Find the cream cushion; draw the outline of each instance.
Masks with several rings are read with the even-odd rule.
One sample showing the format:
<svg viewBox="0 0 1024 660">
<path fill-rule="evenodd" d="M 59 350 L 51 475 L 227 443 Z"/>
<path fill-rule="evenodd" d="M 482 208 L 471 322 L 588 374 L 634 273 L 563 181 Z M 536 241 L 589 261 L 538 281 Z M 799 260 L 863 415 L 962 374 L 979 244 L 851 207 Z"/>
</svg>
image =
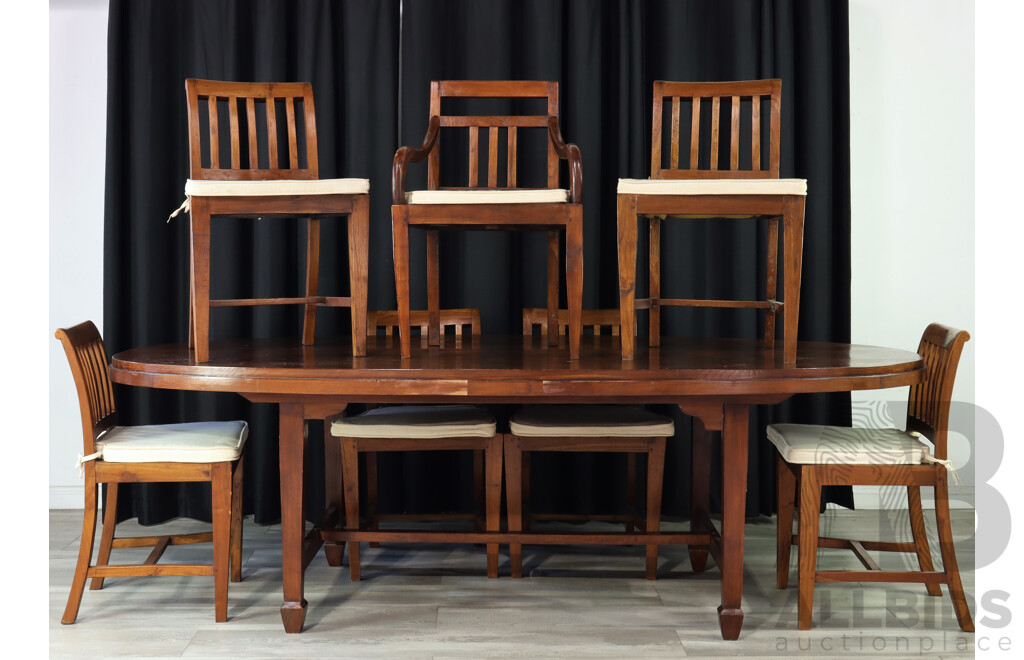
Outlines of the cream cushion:
<svg viewBox="0 0 1024 660">
<path fill-rule="evenodd" d="M 874 429 L 795 424 L 774 424 L 767 427 L 767 437 L 778 449 L 783 459 L 794 464 L 876 464 L 888 465 L 903 464 L 921 464 L 931 453 L 930 446 L 915 436 L 897 429 Z"/>
<path fill-rule="evenodd" d="M 669 418 L 637 407 L 606 405 L 555 405 L 526 406 L 514 413 L 510 421 L 510 432 L 516 436 L 553 437 L 669 437 L 674 435 L 674 422 Z"/>
<path fill-rule="evenodd" d="M 807 187 L 805 179 L 618 179 L 617 193 L 680 195 L 806 195 Z"/>
<path fill-rule="evenodd" d="M 229 180 L 199 180 L 187 179 L 185 186 L 185 196 L 265 196 L 288 195 L 363 194 L 369 193 L 369 179 L 345 178 L 343 179 L 287 180 Z"/>
<path fill-rule="evenodd" d="M 409 204 L 503 204 L 566 203 L 569 199 L 569 192 L 564 189 L 513 189 L 509 190 L 423 190 L 407 192 L 405 201 Z"/>
<path fill-rule="evenodd" d="M 106 462 L 126 463 L 131 462 L 156 462 L 199 463 L 233 461 L 239 458 L 248 435 L 248 424 L 244 421 L 223 422 L 197 422 L 161 425 L 123 426 L 114 427 L 97 441 L 96 450 Z"/>
<path fill-rule="evenodd" d="M 474 406 L 463 405 L 400 406 L 377 408 L 355 416 L 336 420 L 331 427 L 332 435 L 340 437 L 369 438 L 436 438 L 459 437 L 493 437 L 496 433 L 496 420 L 488 411 Z"/>
</svg>

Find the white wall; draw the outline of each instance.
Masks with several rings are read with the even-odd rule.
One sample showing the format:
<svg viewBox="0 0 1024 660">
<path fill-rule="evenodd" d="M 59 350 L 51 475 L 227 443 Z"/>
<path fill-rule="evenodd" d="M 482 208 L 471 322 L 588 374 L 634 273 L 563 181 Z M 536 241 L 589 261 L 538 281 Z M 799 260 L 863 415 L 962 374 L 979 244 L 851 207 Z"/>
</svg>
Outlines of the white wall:
<svg viewBox="0 0 1024 660">
<path fill-rule="evenodd" d="M 934 320 L 974 330 L 974 203 L 973 102 L 974 28 L 973 4 L 965 0 L 850 0 L 852 213 L 852 338 L 855 343 L 914 348 L 926 323 Z M 102 321 L 102 230 L 105 121 L 107 0 L 50 0 L 50 330 L 86 319 Z M 50 341 L 50 508 L 81 507 L 81 484 L 72 466 L 81 444 L 77 403 L 67 364 L 57 341 Z M 965 350 L 955 393 L 956 399 L 974 403 L 974 342 Z M 881 399 L 905 400 L 905 390 L 854 394 L 855 406 L 866 407 Z M 951 450 L 957 463 L 964 464 L 970 450 L 964 439 L 952 439 Z M 857 493 L 860 507 L 881 501 L 874 492 Z M 973 483 L 973 475 L 962 473 L 966 484 Z"/>
<path fill-rule="evenodd" d="M 51 0 L 49 46 L 49 197 L 50 221 L 49 270 L 49 388 L 50 453 L 49 457 L 50 508 L 81 508 L 83 504 L 82 483 L 74 467 L 76 457 L 82 450 L 82 432 L 77 396 L 63 350 L 52 334 L 55 329 L 92 319 L 102 331 L 102 271 L 105 145 L 107 0 Z"/>
<path fill-rule="evenodd" d="M 915 348 L 925 326 L 933 320 L 975 333 L 974 216 L 974 4 L 966 0 L 850 0 L 851 165 L 852 211 L 852 342 L 861 344 Z M 966 344 L 954 391 L 954 401 L 975 403 L 975 341 Z M 862 417 L 882 399 L 906 401 L 906 387 L 895 390 L 854 393 L 854 417 Z M 971 450 L 966 436 L 950 436 L 950 456 L 956 466 L 966 466 Z M 962 487 L 951 489 L 953 499 L 971 500 L 974 480 L 971 470 L 961 470 Z M 857 504 L 865 507 L 878 490 L 858 488 Z"/>
</svg>

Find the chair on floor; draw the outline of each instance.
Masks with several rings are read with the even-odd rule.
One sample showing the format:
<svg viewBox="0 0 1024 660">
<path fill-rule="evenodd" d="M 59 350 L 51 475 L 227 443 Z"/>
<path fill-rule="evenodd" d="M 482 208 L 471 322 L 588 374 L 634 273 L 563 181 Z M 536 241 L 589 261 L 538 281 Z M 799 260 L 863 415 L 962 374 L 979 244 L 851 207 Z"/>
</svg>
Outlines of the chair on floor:
<svg viewBox="0 0 1024 660">
<path fill-rule="evenodd" d="M 196 362 L 209 361 L 209 310 L 218 307 L 294 304 L 304 305 L 302 344 L 313 344 L 317 306 L 351 307 L 353 356 L 365 356 L 369 215 L 368 179 L 320 179 L 313 93 L 310 83 L 250 83 L 189 79 L 185 81 L 188 116 L 190 160 L 190 179 L 185 183 L 186 208 L 191 210 L 190 345 L 195 347 Z M 210 218 L 223 216 L 246 217 L 307 217 L 305 296 L 292 298 L 210 299 Z M 348 258 L 350 293 L 348 297 L 326 296 L 318 294 L 320 247 L 319 216 L 348 215 Z"/>
<path fill-rule="evenodd" d="M 327 428 L 332 437 L 324 440 L 340 442 L 347 530 L 379 530 L 382 521 L 416 519 L 433 521 L 471 519 L 478 530 L 499 531 L 502 469 L 502 446 L 495 419 L 486 409 L 466 405 L 394 406 L 374 407 L 356 416 L 330 418 Z M 474 452 L 474 499 L 477 510 L 472 514 L 439 514 L 427 516 L 388 515 L 377 512 L 379 489 L 377 451 L 421 451 L 425 450 L 469 450 Z M 441 333 L 450 328 L 455 336 L 455 349 L 460 349 L 464 326 L 469 326 L 471 335 L 478 335 L 481 327 L 479 309 L 439 310 Z M 371 334 L 383 329 L 389 338 L 398 324 L 397 311 L 378 311 L 369 313 Z M 360 524 L 358 453 L 366 453 L 367 516 L 365 525 Z M 351 580 L 361 578 L 359 541 L 348 541 Z M 487 576 L 497 578 L 498 544 L 487 544 Z M 421 327 L 426 340 L 427 310 L 413 310 L 413 327 Z M 371 541 L 371 548 L 379 544 Z"/>
<path fill-rule="evenodd" d="M 625 522 L 627 533 L 637 527 L 649 532 L 659 531 L 666 438 L 674 435 L 674 424 L 671 419 L 634 406 L 604 405 L 556 405 L 527 405 L 514 413 L 510 420 L 510 432 L 504 436 L 508 530 L 513 533 L 528 528 L 531 519 L 581 519 Z M 570 516 L 557 514 L 537 515 L 524 510 L 529 503 L 530 483 L 530 451 L 582 452 L 627 452 L 627 502 L 630 512 L 625 516 Z M 597 335 L 604 328 L 615 334 L 619 333 L 619 310 L 583 310 L 581 317 L 583 327 L 592 327 Z M 633 511 L 637 486 L 636 454 L 645 454 L 647 458 L 646 518 L 640 521 Z M 546 324 L 546 310 L 523 309 L 523 330 L 528 336 L 537 327 Z M 522 544 L 510 544 L 510 566 L 512 577 L 522 577 Z M 655 580 L 657 571 L 658 545 L 647 545 L 646 578 Z"/>
<path fill-rule="evenodd" d="M 531 230 L 548 232 L 547 309 L 553 319 L 558 306 L 559 233 L 565 232 L 565 262 L 570 359 L 578 359 L 580 330 L 578 316 L 582 307 L 583 259 L 582 206 L 582 166 L 578 146 L 564 143 L 559 126 L 557 81 L 432 81 L 428 125 L 423 144 L 417 148 L 405 146 L 398 149 L 393 162 L 393 235 L 396 288 L 401 324 L 401 357 L 411 357 L 408 316 L 410 303 L 409 227 L 418 227 L 427 231 L 427 297 L 430 316 L 428 341 L 431 346 L 438 343 L 439 277 L 439 230 Z M 441 151 L 440 131 L 453 128 L 468 129 L 468 186 L 454 187 L 442 180 Z M 529 135 L 523 129 L 544 129 L 546 160 L 530 165 L 536 169 L 519 172 L 518 154 Z M 462 107 L 455 104 L 499 98 L 523 109 L 516 116 L 456 113 Z M 409 164 L 427 159 L 427 189 L 407 192 L 404 185 Z M 570 189 L 559 188 L 559 159 L 569 162 Z M 478 175 L 484 157 L 479 142 L 483 128 L 488 128 L 486 145 L 487 183 Z M 545 188 L 522 188 L 519 184 L 533 175 L 546 181 Z M 444 153 L 454 154 L 461 135 L 452 135 Z M 531 103 L 544 103 L 543 112 L 527 113 Z M 550 345 L 558 345 L 554 327 L 548 335 Z M 498 187 L 499 169 L 504 171 L 505 187 Z M 499 135 L 504 130 L 505 138 L 499 146 Z"/>
<path fill-rule="evenodd" d="M 78 394 L 83 426 L 84 454 L 78 457 L 85 481 L 85 513 L 78 560 L 68 601 L 61 623 L 68 624 L 76 621 L 86 579 L 92 578 L 91 589 L 101 589 L 105 577 L 172 575 L 177 576 L 213 576 L 215 588 L 215 618 L 219 623 L 227 620 L 228 579 L 241 581 L 241 537 L 243 449 L 249 431 L 245 421 L 209 422 L 138 426 L 119 426 L 103 341 L 93 322 L 87 321 L 73 327 L 56 331 L 56 337 L 62 342 L 68 358 Z M 179 535 L 115 538 L 118 484 L 140 482 L 211 482 L 213 531 Z M 213 541 L 213 564 L 156 564 L 168 546 Z M 150 547 L 154 548 L 143 564 L 109 565 L 111 548 Z M 98 484 L 107 483 L 107 493 L 99 552 L 95 565 L 92 561 L 97 512 Z"/>
<path fill-rule="evenodd" d="M 947 584 L 960 629 L 973 633 L 974 627 L 960 578 L 953 542 L 949 509 L 948 480 L 952 466 L 946 453 L 950 404 L 958 363 L 969 333 L 933 323 L 925 331 L 918 348 L 925 365 L 924 381 L 910 388 L 905 430 L 852 428 L 794 424 L 776 424 L 767 426 L 768 438 L 778 450 L 777 464 L 778 474 L 777 587 L 787 588 L 791 545 L 798 546 L 798 628 L 805 631 L 811 627 L 815 582 L 891 582 L 924 583 L 929 595 L 941 596 L 939 584 Z M 913 541 L 904 542 L 848 540 L 818 536 L 821 487 L 827 485 L 906 485 Z M 943 570 L 933 570 L 921 503 L 920 486 L 934 487 L 937 527 Z M 816 570 L 818 548 L 851 549 L 867 570 Z M 916 553 L 920 571 L 883 571 L 867 551 Z M 791 534 L 795 506 L 799 511 L 798 534 Z"/>
<path fill-rule="evenodd" d="M 649 346 L 660 346 L 660 308 L 666 306 L 749 308 L 766 310 L 764 344 L 774 347 L 776 314 L 782 309 L 784 358 L 787 363 L 795 362 L 800 286 L 806 181 L 802 179 L 780 179 L 781 80 L 757 80 L 738 82 L 691 83 L 655 81 L 653 95 L 651 170 L 650 179 L 620 179 L 617 188 L 617 210 L 620 307 L 623 323 L 632 325 L 636 310 L 649 309 Z M 759 218 L 768 219 L 766 300 L 711 300 L 663 298 L 661 292 L 661 221 L 666 218 Z M 649 266 L 647 298 L 636 298 L 636 264 L 638 219 L 641 215 L 649 218 Z M 782 264 L 785 304 L 777 292 L 779 227 L 780 216 L 783 223 L 784 260 Z M 622 359 L 633 360 L 635 343 L 631 334 L 622 337 Z M 668 130 L 663 132 L 664 104 L 672 102 Z M 728 135 L 728 170 L 719 154 L 726 143 Z M 722 126 L 723 108 L 728 108 L 728 128 Z M 668 148 L 668 165 L 663 162 L 663 146 Z M 688 115 L 691 130 L 680 129 Z M 671 134 L 667 144 L 662 136 Z"/>
</svg>

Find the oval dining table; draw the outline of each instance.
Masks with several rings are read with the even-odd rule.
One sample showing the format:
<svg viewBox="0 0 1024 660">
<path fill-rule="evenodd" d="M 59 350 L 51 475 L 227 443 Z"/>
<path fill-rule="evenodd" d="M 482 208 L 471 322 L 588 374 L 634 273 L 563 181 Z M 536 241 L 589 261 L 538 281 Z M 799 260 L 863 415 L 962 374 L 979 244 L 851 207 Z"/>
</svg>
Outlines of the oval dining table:
<svg viewBox="0 0 1024 660">
<path fill-rule="evenodd" d="M 343 515 L 340 457 L 326 447 L 327 514 L 307 533 L 304 526 L 303 489 L 306 444 L 305 419 L 321 419 L 342 412 L 348 403 L 605 403 L 672 404 L 694 418 L 692 515 L 689 532 L 644 532 L 587 534 L 587 542 L 628 545 L 663 544 L 688 545 L 692 566 L 703 571 L 709 552 L 721 571 L 720 629 L 724 639 L 738 639 L 744 619 L 741 605 L 750 405 L 779 404 L 794 394 L 879 389 L 917 384 L 923 377 L 923 362 L 913 351 L 841 343 L 799 342 L 795 362 L 784 361 L 781 349 L 766 348 L 762 340 L 666 338 L 659 348 L 638 346 L 633 360 L 622 361 L 618 336 L 583 336 L 578 360 L 569 360 L 568 345 L 548 346 L 546 337 L 486 336 L 446 337 L 440 346 L 415 346 L 410 359 L 402 360 L 398 343 L 390 337 L 369 337 L 366 357 L 352 357 L 351 342 L 326 338 L 306 347 L 293 339 L 254 339 L 211 342 L 208 362 L 199 363 L 185 343 L 130 349 L 112 356 L 111 378 L 122 385 L 195 391 L 234 392 L 253 402 L 278 403 L 283 589 L 282 619 L 286 632 L 301 632 L 305 617 L 304 570 L 322 546 L 331 565 L 340 565 L 345 541 L 387 541 L 387 531 L 335 530 Z M 572 536 L 534 532 L 464 532 L 466 543 L 570 543 Z M 722 507 L 720 529 L 708 517 L 712 432 L 721 432 Z M 433 541 L 428 532 L 419 541 Z"/>
</svg>

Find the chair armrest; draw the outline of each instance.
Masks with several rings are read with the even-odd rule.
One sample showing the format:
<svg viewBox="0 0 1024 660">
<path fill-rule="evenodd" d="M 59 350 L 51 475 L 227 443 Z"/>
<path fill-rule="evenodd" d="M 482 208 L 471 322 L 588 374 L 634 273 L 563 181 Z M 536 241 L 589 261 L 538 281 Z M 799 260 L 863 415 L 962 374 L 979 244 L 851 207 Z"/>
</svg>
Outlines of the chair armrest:
<svg viewBox="0 0 1024 660">
<path fill-rule="evenodd" d="M 440 121 L 438 116 L 432 116 L 429 121 L 427 132 L 423 142 L 420 147 L 416 148 L 405 146 L 400 147 L 396 152 L 393 163 L 392 176 L 393 204 L 405 204 L 405 179 L 407 167 L 410 162 L 419 162 L 425 159 L 436 143 L 439 133 Z"/>
<path fill-rule="evenodd" d="M 568 161 L 570 173 L 570 202 L 575 203 L 582 203 L 582 168 L 581 153 L 577 145 L 565 142 L 561 134 L 557 117 L 548 117 L 548 124 L 549 137 L 557 156 Z"/>
</svg>

